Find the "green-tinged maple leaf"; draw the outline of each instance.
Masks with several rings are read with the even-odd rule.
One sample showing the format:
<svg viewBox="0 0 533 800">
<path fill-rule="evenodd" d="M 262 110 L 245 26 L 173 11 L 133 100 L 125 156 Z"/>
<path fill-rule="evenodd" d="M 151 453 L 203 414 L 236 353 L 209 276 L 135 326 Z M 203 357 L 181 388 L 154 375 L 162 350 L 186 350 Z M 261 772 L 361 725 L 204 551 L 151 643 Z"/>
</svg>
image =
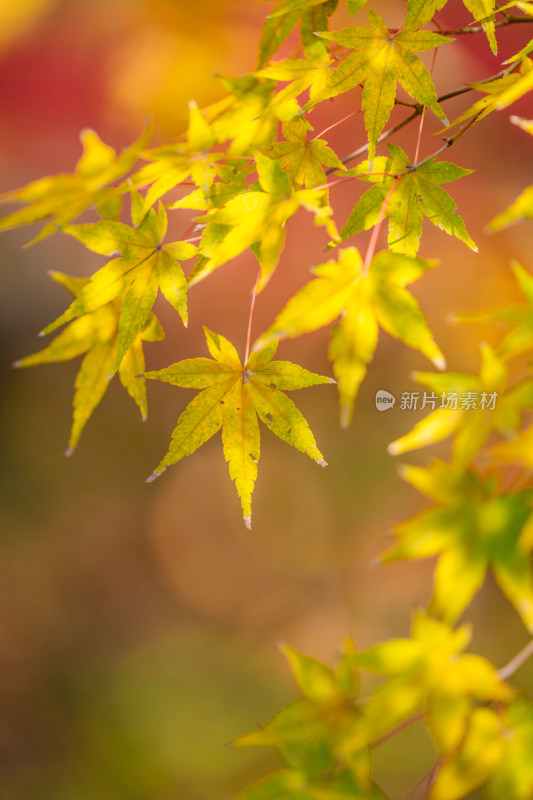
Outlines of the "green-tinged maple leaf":
<svg viewBox="0 0 533 800">
<path fill-rule="evenodd" d="M 312 59 L 288 59 L 261 69 L 256 74 L 261 77 L 277 81 L 288 82 L 288 84 L 284 89 L 277 93 L 271 104 L 271 109 L 279 108 L 281 104 L 286 104 L 293 101 L 309 88 L 309 101 L 314 104 L 316 98 L 323 93 L 331 71 L 328 65 L 333 61 L 326 55 Z M 292 108 L 294 113 L 290 114 L 291 118 L 302 112 L 300 106 L 294 101 Z M 315 38 L 316 43 L 321 41 Z"/>
<path fill-rule="evenodd" d="M 325 226 L 330 236 L 338 241 L 338 234 L 331 217 L 332 211 L 327 201 L 327 190 L 291 189 L 290 179 L 277 162 L 257 151 L 254 155 L 258 176 L 258 184 L 230 199 L 222 208 L 210 211 L 205 216 L 197 218 L 198 222 L 206 225 L 199 248 L 202 258 L 189 277 L 189 286 L 194 285 L 216 269 L 248 248 L 252 247 L 261 267 L 261 278 L 258 284 L 259 291 L 266 285 L 276 267 L 285 239 L 285 223 L 302 207 L 314 214 L 315 224 Z"/>
<path fill-rule="evenodd" d="M 529 305 L 514 305 L 482 312 L 476 312 L 457 315 L 454 319 L 461 323 L 471 323 L 488 324 L 499 323 L 513 327 L 504 338 L 496 351 L 499 356 L 505 359 L 533 351 L 533 276 L 523 267 L 515 261 L 511 266 L 519 286 Z"/>
<path fill-rule="evenodd" d="M 356 13 L 366 4 L 367 0 L 347 0 L 348 11 L 352 15 Z"/>
<path fill-rule="evenodd" d="M 146 373 L 144 377 L 164 381 L 180 387 L 203 389 L 183 412 L 173 433 L 169 451 L 148 480 L 154 480 L 169 466 L 195 451 L 221 428 L 225 459 L 240 498 L 246 525 L 251 526 L 251 502 L 260 452 L 260 438 L 258 417 L 279 437 L 324 466 L 325 462 L 305 419 L 284 391 L 333 382 L 330 378 L 317 375 L 289 362 L 271 360 L 277 347 L 276 341 L 261 351 L 253 353 L 243 367 L 235 349 L 225 338 L 204 328 L 208 347 L 213 359 L 200 358 L 184 360 L 160 371 Z"/>
<path fill-rule="evenodd" d="M 464 732 L 459 748 L 441 764 L 432 789 L 431 795 L 434 800 L 447 800 L 464 797 L 485 783 L 501 762 L 504 755 L 504 742 L 506 732 L 503 727 L 500 714 L 489 708 L 477 708 L 472 711 Z"/>
<path fill-rule="evenodd" d="M 166 206 L 167 210 L 182 209 L 188 209 L 207 210 L 213 208 L 219 208 L 231 199 L 246 190 L 246 175 L 254 169 L 253 158 L 248 165 L 240 159 L 228 159 L 225 163 L 219 162 L 213 166 L 217 177 L 207 191 L 197 188 L 177 201 Z"/>
<path fill-rule="evenodd" d="M 423 314 L 415 299 L 404 287 L 424 274 L 435 262 L 405 256 L 384 250 L 375 256 L 369 268 L 365 268 L 359 252 L 354 248 L 348 248 L 339 252 L 338 261 L 329 261 L 314 268 L 315 278 L 310 281 L 292 297 L 271 326 L 259 339 L 256 346 L 261 347 L 273 339 L 292 338 L 318 329 L 341 317 L 340 321 L 333 331 L 329 352 L 339 389 L 341 424 L 346 427 L 351 419 L 355 397 L 377 345 L 379 327 L 422 353 L 440 367 L 445 367 L 443 355 L 434 341 Z"/>
<path fill-rule="evenodd" d="M 533 631 L 533 581 L 530 565 L 530 553 L 533 546 L 533 517 L 532 512 L 533 490 L 511 491 L 502 492 L 496 474 L 481 475 L 473 469 L 467 470 L 435 460 L 429 468 L 402 466 L 401 476 L 437 503 L 395 529 L 398 542 L 382 559 L 386 561 L 402 558 L 415 559 L 439 556 L 434 578 L 434 588 L 430 611 L 450 623 L 455 622 L 481 587 L 487 570 L 490 567 L 499 586 L 514 606 L 529 630 Z"/>
<path fill-rule="evenodd" d="M 309 778 L 304 772 L 297 770 L 284 770 L 273 774 L 264 779 L 257 782 L 238 795 L 237 800 L 350 800 L 357 797 L 366 800 L 387 800 L 380 788 L 375 784 L 362 784 L 354 779 L 348 770 L 340 770 L 338 767 L 336 772 L 326 773 L 322 779 L 310 782 Z"/>
<path fill-rule="evenodd" d="M 503 797 L 513 800 L 528 800 L 533 794 L 533 709 L 530 701 L 524 697 L 520 697 L 503 710 L 501 721 L 504 730 L 503 741 L 503 755 L 490 777 L 485 790 L 490 800 L 498 800 Z"/>
<path fill-rule="evenodd" d="M 353 656 L 353 665 L 388 677 L 369 698 L 364 708 L 366 726 L 371 740 L 378 739 L 420 708 L 425 709 L 432 733 L 441 751 L 451 752 L 459 745 L 475 708 L 479 702 L 506 700 L 512 696 L 511 690 L 499 677 L 494 667 L 482 657 L 470 654 L 460 654 L 470 642 L 470 631 L 465 625 L 454 631 L 445 622 L 430 618 L 425 612 L 417 612 L 414 616 L 410 639 L 393 639 L 374 646 Z"/>
<path fill-rule="evenodd" d="M 101 400 L 109 384 L 108 377 L 116 358 L 119 333 L 120 304 L 114 300 L 74 320 L 43 350 L 14 362 L 16 367 L 27 367 L 70 360 L 86 353 L 76 377 L 73 404 L 74 412 L 67 456 L 74 451 L 84 427 L 94 410 Z M 159 341 L 165 336 L 154 314 L 149 314 L 148 318 L 132 340 L 125 353 L 119 368 L 120 380 L 140 409 L 144 420 L 147 416 L 147 399 L 144 379 L 137 376 L 145 370 L 144 355 L 142 341 Z M 79 296 L 87 284 L 87 279 L 74 278 L 55 271 L 50 276 L 75 296 Z"/>
<path fill-rule="evenodd" d="M 315 97 L 315 103 L 345 92 L 364 82 L 362 105 L 365 115 L 365 124 L 369 140 L 369 161 L 373 161 L 378 140 L 391 113 L 396 96 L 397 80 L 411 97 L 434 112 L 438 118 L 446 121 L 446 117 L 438 102 L 431 75 L 421 60 L 415 53 L 434 48 L 452 40 L 435 33 L 407 28 L 395 33 L 389 31 L 381 17 L 373 11 L 369 11 L 369 27 L 356 27 L 320 35 L 356 51 L 344 60 L 331 75 L 324 90 Z"/>
<path fill-rule="evenodd" d="M 0 231 L 52 218 L 29 244 L 42 240 L 56 231 L 59 227 L 69 223 L 90 207 L 95 206 L 103 217 L 117 220 L 121 206 L 121 195 L 126 189 L 110 186 L 130 171 L 148 140 L 151 132 L 148 128 L 135 143 L 127 148 L 117 157 L 114 149 L 103 143 L 94 131 L 86 129 L 80 135 L 83 146 L 83 154 L 78 162 L 74 173 L 42 178 L 19 189 L 0 195 L 0 202 L 23 203 L 26 207 L 12 213 L 0 220 Z"/>
<path fill-rule="evenodd" d="M 468 119 L 475 117 L 477 122 L 494 111 L 500 110 L 508 106 L 529 92 L 533 87 L 533 62 L 528 58 L 523 58 L 518 71 L 507 74 L 488 82 L 473 83 L 468 85 L 477 91 L 484 92 L 486 96 L 478 100 L 468 109 L 453 121 L 448 127 L 452 127 Z"/>
<path fill-rule="evenodd" d="M 518 428 L 522 412 L 532 406 L 533 383 L 529 379 L 504 393 L 507 380 L 507 369 L 502 360 L 485 342 L 481 347 L 482 364 L 479 376 L 465 373 L 415 373 L 414 377 L 417 382 L 429 388 L 430 392 L 418 393 L 406 393 L 402 395 L 400 408 L 418 408 L 414 400 L 422 399 L 419 408 L 431 408 L 431 413 L 418 422 L 410 432 L 390 444 L 388 450 L 394 455 L 436 443 L 453 435 L 452 455 L 455 464 L 464 466 L 470 462 L 485 442 L 493 429 L 507 436 Z"/>
<path fill-rule="evenodd" d="M 375 184 L 361 196 L 341 231 L 341 238 L 345 240 L 355 234 L 373 227 L 377 221 L 387 197 L 389 197 L 384 213 L 389 219 L 388 245 L 391 250 L 411 256 L 416 255 L 420 245 L 423 217 L 427 217 L 436 227 L 457 238 L 476 252 L 477 247 L 466 230 L 463 220 L 456 212 L 456 205 L 453 199 L 440 184 L 454 181 L 473 172 L 448 162 L 431 159 L 413 168 L 404 150 L 396 145 L 388 144 L 389 158 L 381 157 L 374 162 L 375 174 L 370 171 L 370 164 L 367 160 L 344 174 L 358 176 Z"/>
<path fill-rule="evenodd" d="M 322 138 L 307 140 L 307 133 L 311 126 L 302 116 L 293 121 L 283 124 L 282 131 L 286 141 L 277 142 L 265 151 L 265 155 L 277 162 L 288 176 L 292 186 L 297 189 L 304 188 L 310 189 L 325 185 L 327 181 L 326 173 L 324 167 L 344 170 L 344 166 L 336 154 Z"/>
<path fill-rule="evenodd" d="M 108 375 L 114 374 L 130 346 L 147 321 L 159 289 L 168 301 L 179 313 L 184 324 L 187 324 L 187 303 L 186 298 L 187 282 L 180 263 L 196 254 L 197 250 L 192 244 L 184 242 L 161 244 L 166 232 L 167 218 L 164 207 L 160 204 L 158 213 L 151 208 L 136 228 L 123 223 L 111 221 L 65 226 L 63 230 L 77 239 L 90 249 L 103 255 L 110 255 L 120 251 L 121 257 L 112 260 L 94 274 L 67 310 L 42 332 L 49 333 L 63 324 L 84 314 L 94 311 L 122 294 L 117 347 Z"/>
<path fill-rule="evenodd" d="M 258 69 L 264 66 L 273 54 L 277 51 L 299 22 L 301 23 L 301 32 L 302 40 L 308 54 L 325 53 L 324 43 L 319 43 L 313 35 L 315 31 L 327 30 L 328 17 L 333 13 L 339 0 L 281 0 L 265 20 L 259 45 Z"/>
<path fill-rule="evenodd" d="M 448 0 L 408 0 L 407 5 L 407 12 L 404 24 L 404 28 L 411 28 L 415 29 L 421 27 L 432 20 L 435 13 L 443 8 Z"/>
<path fill-rule="evenodd" d="M 475 21 L 481 23 L 487 37 L 490 46 L 493 53 L 496 54 L 498 49 L 495 33 L 494 18 L 496 7 L 496 0 L 463 0 L 464 5 L 472 14 Z"/>
<path fill-rule="evenodd" d="M 216 74 L 217 78 L 228 93 L 227 97 L 203 110 L 206 119 L 211 125 L 218 142 L 230 141 L 228 155 L 249 157 L 251 151 L 269 146 L 277 137 L 278 119 L 274 113 L 267 111 L 275 94 L 276 82 L 271 80 L 257 78 L 253 75 L 246 75 L 235 78 L 228 78 Z"/>
<path fill-rule="evenodd" d="M 241 796 L 242 800 L 254 798 L 315 798 L 319 800 L 342 800 L 355 797 L 363 797 L 369 800 L 384 800 L 384 797 L 372 780 L 369 743 L 364 716 L 361 709 L 356 704 L 356 697 L 359 686 L 358 671 L 353 662 L 355 646 L 349 637 L 344 644 L 343 653 L 336 669 L 332 669 L 313 658 L 302 654 L 286 646 L 282 648 L 288 658 L 297 683 L 304 697 L 285 708 L 257 731 L 240 737 L 232 743 L 236 746 L 266 746 L 274 748 L 288 767 L 287 771 L 275 774 L 255 785 Z M 284 794 L 285 788 L 298 794 Z"/>
<path fill-rule="evenodd" d="M 224 153 L 210 151 L 214 144 L 218 142 L 217 134 L 192 100 L 189 104 L 189 120 L 185 141 L 143 151 L 142 157 L 150 162 L 130 178 L 132 183 L 136 188 L 151 185 L 144 199 L 144 213 L 165 194 L 190 177 L 194 184 L 207 193 L 216 176 L 215 163 L 225 157 Z"/>
</svg>

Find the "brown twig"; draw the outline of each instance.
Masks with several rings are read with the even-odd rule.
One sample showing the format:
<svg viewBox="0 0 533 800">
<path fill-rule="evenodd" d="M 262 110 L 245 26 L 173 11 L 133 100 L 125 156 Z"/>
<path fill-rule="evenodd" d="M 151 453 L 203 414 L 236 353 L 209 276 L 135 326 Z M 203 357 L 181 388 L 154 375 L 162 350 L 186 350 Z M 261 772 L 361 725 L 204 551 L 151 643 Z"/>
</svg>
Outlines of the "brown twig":
<svg viewBox="0 0 533 800">
<path fill-rule="evenodd" d="M 466 26 L 462 28 L 446 30 L 439 30 L 439 33 L 445 36 L 458 35 L 472 34 L 484 32 L 486 24 Z M 494 28 L 500 28 L 519 23 L 533 23 L 533 17 L 523 17 L 508 15 L 504 20 L 494 23 Z"/>
<path fill-rule="evenodd" d="M 414 800 L 423 792 L 427 797 L 436 779 L 437 774 L 442 762 L 439 757 L 431 768 L 408 794 L 404 800 Z"/>
<path fill-rule="evenodd" d="M 387 139 L 392 135 L 400 130 L 422 114 L 424 106 L 419 105 L 415 105 L 413 113 L 393 127 L 383 132 L 377 142 L 378 144 Z M 506 69 L 502 70 L 496 74 L 472 83 L 478 85 L 488 83 L 511 74 L 519 65 L 515 63 Z M 457 89 L 442 95 L 437 98 L 438 102 L 441 103 L 468 92 L 476 90 L 473 85 L 469 85 Z M 368 142 L 349 154 L 340 161 L 345 164 L 364 154 L 368 149 L 369 145 Z M 337 169 L 333 167 L 326 170 L 326 174 L 330 174 Z"/>
<path fill-rule="evenodd" d="M 426 712 L 419 712 L 419 713 L 398 724 L 397 726 L 371 743 L 371 748 L 375 748 L 410 726 L 424 718 Z"/>
</svg>

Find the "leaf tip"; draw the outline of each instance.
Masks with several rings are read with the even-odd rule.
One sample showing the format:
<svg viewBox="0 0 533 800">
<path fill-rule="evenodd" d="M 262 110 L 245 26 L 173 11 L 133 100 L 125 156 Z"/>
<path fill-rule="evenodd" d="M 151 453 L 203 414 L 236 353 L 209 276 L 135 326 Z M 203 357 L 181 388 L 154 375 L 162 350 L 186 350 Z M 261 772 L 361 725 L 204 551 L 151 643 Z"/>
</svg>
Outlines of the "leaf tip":
<svg viewBox="0 0 533 800">
<path fill-rule="evenodd" d="M 432 359 L 432 363 L 441 371 L 445 370 L 446 368 L 446 361 L 443 355 L 439 355 L 439 356 Z"/>
<path fill-rule="evenodd" d="M 71 457 L 73 455 L 75 451 L 75 447 L 73 446 L 68 446 L 64 453 L 64 457 L 67 458 Z"/>
<path fill-rule="evenodd" d="M 146 480 L 145 482 L 147 483 L 151 483 L 155 481 L 158 477 L 160 477 L 166 469 L 166 467 L 161 470 L 160 471 L 157 467 Z"/>
<path fill-rule="evenodd" d="M 22 360 L 21 359 L 14 361 L 11 366 L 13 367 L 12 368 L 18 369 L 21 368 L 22 364 Z"/>
<path fill-rule="evenodd" d="M 251 530 L 251 514 L 247 516 L 245 516 L 243 517 L 245 526 L 248 530 Z"/>
<path fill-rule="evenodd" d="M 148 415 L 146 413 L 142 413 L 141 416 L 142 422 L 146 422 L 148 418 Z"/>
<path fill-rule="evenodd" d="M 318 465 L 322 466 L 320 467 L 325 467 L 328 465 L 324 458 L 322 456 L 321 458 L 316 460 Z"/>
<path fill-rule="evenodd" d="M 111 381 L 115 374 L 115 372 L 111 372 L 107 377 L 106 380 L 107 382 Z"/>
<path fill-rule="evenodd" d="M 397 441 L 392 441 L 387 447 L 387 452 L 391 455 L 396 455 L 400 453 L 401 449 Z"/>
<path fill-rule="evenodd" d="M 404 464 L 400 464 L 398 465 L 397 466 L 397 472 L 400 478 L 407 480 L 407 477 L 409 469 L 408 465 Z"/>
</svg>

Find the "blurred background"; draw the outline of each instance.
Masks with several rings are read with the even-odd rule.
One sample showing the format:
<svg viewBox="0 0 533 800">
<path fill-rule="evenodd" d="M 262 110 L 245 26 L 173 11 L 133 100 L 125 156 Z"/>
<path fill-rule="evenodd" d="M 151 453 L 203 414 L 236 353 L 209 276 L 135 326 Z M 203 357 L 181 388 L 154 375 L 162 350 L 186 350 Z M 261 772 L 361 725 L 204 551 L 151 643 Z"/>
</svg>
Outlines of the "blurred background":
<svg viewBox="0 0 533 800">
<path fill-rule="evenodd" d="M 243 526 L 238 498 L 228 475 L 218 436 L 153 484 L 143 482 L 166 451 L 173 424 L 194 393 L 166 385 L 149 385 L 150 418 L 143 425 L 133 404 L 116 379 L 87 426 L 74 457 L 65 459 L 77 362 L 13 372 L 11 362 L 44 346 L 37 333 L 64 309 L 67 297 L 46 275 L 49 268 L 86 276 L 104 261 L 68 237 L 54 236 L 29 249 L 22 249 L 36 231 L 22 228 L 1 236 L 0 305 L 0 800 L 226 800 L 276 764 L 267 752 L 227 749 L 230 739 L 254 728 L 297 695 L 277 645 L 280 640 L 333 664 L 343 638 L 352 632 L 360 649 L 391 635 L 408 635 L 411 611 L 429 600 L 432 563 L 376 567 L 372 561 L 387 545 L 392 527 L 422 509 L 424 500 L 400 480 L 385 445 L 410 429 L 420 414 L 395 408 L 384 414 L 374 408 L 375 391 L 416 391 L 409 372 L 433 368 L 422 357 L 382 334 L 376 356 L 360 393 L 352 428 L 340 431 L 335 388 L 324 385 L 292 395 L 309 421 L 329 465 L 325 471 L 264 431 L 251 534 Z M 188 99 L 205 106 L 223 95 L 213 72 L 234 76 L 254 69 L 260 25 L 272 3 L 239 0 L 0 0 L 0 191 L 7 191 L 44 175 L 72 171 L 80 153 L 79 130 L 90 126 L 119 151 L 136 137 L 151 114 L 155 123 L 153 143 L 170 141 L 184 130 Z M 480 337 L 497 342 L 500 331 L 452 327 L 446 319 L 453 312 L 488 308 L 519 299 L 508 266 L 514 257 L 531 270 L 531 228 L 524 224 L 487 238 L 482 227 L 528 184 L 533 140 L 508 122 L 509 111 L 501 111 L 460 139 L 446 157 L 477 172 L 450 187 L 479 255 L 426 223 L 421 255 L 440 258 L 440 266 L 413 287 L 451 369 L 477 371 Z M 164 300 L 155 307 L 167 334 L 164 342 L 146 345 L 148 367 L 155 370 L 182 358 L 206 354 L 202 323 L 229 338 L 243 353 L 255 262 L 246 255 L 220 269 L 190 294 L 190 325 L 186 331 Z M 326 237 L 303 212 L 288 227 L 287 243 L 277 274 L 257 301 L 254 329 L 259 334 L 323 256 Z M 492 74 L 528 40 L 529 27 L 519 25 L 500 34 L 501 52 L 494 58 L 483 36 L 464 37 L 448 54 L 438 53 L 434 74 L 440 95 Z M 526 631 L 490 580 L 466 616 L 475 624 L 474 648 L 502 665 L 526 642 Z M 415 728 L 375 752 L 379 777 L 391 797 L 402 797 L 432 763 L 431 747 Z M 315 371 L 332 374 L 326 357 L 327 331 L 280 345 L 279 354 Z M 341 157 L 365 142 L 362 118 L 358 114 L 330 132 L 330 141 Z M 310 116 L 317 132 L 350 112 L 354 97 L 343 95 Z M 362 188 L 347 182 L 332 189 L 332 200 L 342 225 Z M 403 3 L 373 2 L 391 27 L 401 25 Z M 438 18 L 445 27 L 464 23 L 463 4 L 452 2 Z M 421 157 L 438 148 L 437 122 L 427 117 Z M 414 153 L 417 128 L 411 125 L 393 141 Z M 450 120 L 474 101 L 467 94 L 445 105 Z M 177 239 L 191 220 L 179 212 L 172 224 Z M 332 30 L 352 23 L 344 11 L 333 17 Z M 404 459 L 411 463 L 428 463 L 429 451 Z M 533 676 L 526 666 L 516 677 L 526 687 Z M 526 101 L 511 111 L 531 116 Z M 430 453 L 446 458 L 447 444 Z M 364 251 L 368 236 L 355 243 Z"/>
</svg>

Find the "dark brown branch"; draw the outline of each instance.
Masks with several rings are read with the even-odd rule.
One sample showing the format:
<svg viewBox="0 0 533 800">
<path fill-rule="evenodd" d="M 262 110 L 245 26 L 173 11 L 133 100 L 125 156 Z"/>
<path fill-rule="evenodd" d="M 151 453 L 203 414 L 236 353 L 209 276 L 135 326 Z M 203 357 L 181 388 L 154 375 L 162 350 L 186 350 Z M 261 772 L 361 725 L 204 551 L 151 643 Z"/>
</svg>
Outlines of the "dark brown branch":
<svg viewBox="0 0 533 800">
<path fill-rule="evenodd" d="M 454 144 L 476 121 L 482 112 L 480 110 L 476 115 L 469 120 L 453 137 L 444 137 L 445 144 L 433 153 L 417 163 L 410 166 L 408 170 L 409 172 L 413 172 L 421 166 L 427 163 Z"/>
<path fill-rule="evenodd" d="M 396 125 L 382 133 L 377 142 L 378 144 L 385 140 L 417 118 L 422 112 L 424 107 L 418 104 L 414 106 L 413 113 Z M 472 83 L 478 85 L 488 83 L 506 76 L 510 74 L 518 67 L 518 63 L 514 63 L 506 69 L 502 70 L 496 74 Z M 437 98 L 439 103 L 443 102 L 476 89 L 473 85 L 468 85 L 457 89 L 442 95 Z M 341 160 L 344 165 L 367 152 L 369 146 L 368 142 L 349 154 Z M 326 170 L 326 175 L 335 172 L 337 168 L 333 167 Z M 438 152 L 451 145 L 448 144 Z M 452 141 L 459 137 L 455 136 Z M 476 118 L 469 123 L 470 125 Z"/>
<path fill-rule="evenodd" d="M 446 30 L 439 29 L 439 33 L 443 36 L 473 34 L 483 32 L 485 29 L 483 24 L 479 25 L 466 26 L 462 28 Z M 495 22 L 494 27 L 499 28 L 505 27 L 517 23 L 533 23 L 533 17 L 523 16 L 514 16 L 510 15 L 500 22 Z"/>
</svg>

